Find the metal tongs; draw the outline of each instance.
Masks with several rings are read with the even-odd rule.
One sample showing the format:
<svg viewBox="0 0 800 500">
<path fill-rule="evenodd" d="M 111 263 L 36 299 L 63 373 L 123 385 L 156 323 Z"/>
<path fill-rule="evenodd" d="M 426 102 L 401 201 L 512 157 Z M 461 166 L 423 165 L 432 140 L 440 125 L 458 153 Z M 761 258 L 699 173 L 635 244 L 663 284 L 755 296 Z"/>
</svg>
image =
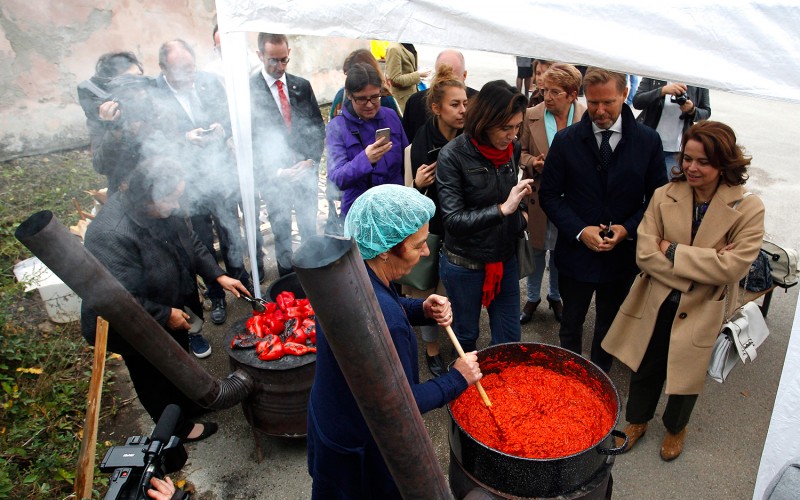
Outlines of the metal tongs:
<svg viewBox="0 0 800 500">
<path fill-rule="evenodd" d="M 265 304 L 268 302 L 261 298 L 254 298 L 240 293 L 240 298 L 244 299 L 251 305 L 252 309 L 256 312 L 262 313 L 266 311 Z"/>
</svg>

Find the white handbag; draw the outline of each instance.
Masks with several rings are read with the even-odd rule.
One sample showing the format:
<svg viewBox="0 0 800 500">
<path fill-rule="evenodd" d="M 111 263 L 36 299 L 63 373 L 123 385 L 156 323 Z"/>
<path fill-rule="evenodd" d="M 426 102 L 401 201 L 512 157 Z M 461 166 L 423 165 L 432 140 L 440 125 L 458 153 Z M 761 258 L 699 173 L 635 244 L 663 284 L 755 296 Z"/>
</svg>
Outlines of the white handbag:
<svg viewBox="0 0 800 500">
<path fill-rule="evenodd" d="M 708 375 L 714 380 L 720 383 L 724 382 L 729 373 L 740 361 L 744 363 L 751 362 L 757 357 L 757 349 L 769 335 L 769 330 L 758 305 L 751 301 L 736 310 L 729 320 L 722 325 L 721 331 L 712 349 L 712 355 L 708 369 Z"/>
</svg>

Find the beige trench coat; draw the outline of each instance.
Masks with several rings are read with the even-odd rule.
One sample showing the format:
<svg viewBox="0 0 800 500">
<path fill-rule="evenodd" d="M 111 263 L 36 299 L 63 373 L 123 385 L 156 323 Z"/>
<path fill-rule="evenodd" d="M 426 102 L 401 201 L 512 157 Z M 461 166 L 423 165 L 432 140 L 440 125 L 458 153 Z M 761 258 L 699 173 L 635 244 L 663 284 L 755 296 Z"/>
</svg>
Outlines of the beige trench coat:
<svg viewBox="0 0 800 500">
<path fill-rule="evenodd" d="M 702 391 L 713 346 L 725 317 L 729 316 L 738 303 L 738 281 L 746 274 L 760 249 L 764 233 L 764 205 L 756 195 L 744 197 L 745 187 L 721 185 L 713 197 L 693 243 L 691 239 L 693 192 L 687 182 L 672 182 L 655 191 L 637 231 L 637 264 L 641 270 L 602 344 L 604 349 L 634 370 L 638 370 L 652 335 L 659 308 L 673 288 L 682 292 L 679 307 L 672 327 L 668 354 L 666 394 L 698 394 Z M 678 243 L 673 264 L 658 248 L 662 239 Z M 731 242 L 735 247 L 728 251 L 719 251 Z M 726 287 L 730 292 L 726 313 Z"/>
<path fill-rule="evenodd" d="M 522 126 L 520 142 L 522 149 L 520 161 L 520 165 L 523 172 L 523 179 L 534 179 L 531 196 L 526 199 L 528 210 L 528 228 L 531 246 L 536 249 L 545 249 L 545 238 L 547 227 L 547 218 L 539 203 L 539 189 L 541 182 L 541 175 L 532 168 L 533 160 L 540 154 L 548 155 L 549 147 L 546 133 L 544 117 L 545 107 L 544 102 L 538 105 L 527 109 Z M 569 125 L 579 122 L 587 108 L 582 103 L 575 101 L 575 109 L 573 115 L 573 121 Z"/>
<path fill-rule="evenodd" d="M 391 43 L 387 51 L 385 67 L 386 76 L 392 88 L 392 93 L 399 105 L 401 112 L 404 111 L 406 103 L 411 95 L 417 92 L 417 86 L 421 80 L 417 67 L 417 62 L 413 53 L 408 50 L 399 43 Z M 409 138 L 410 142 L 414 138 Z"/>
</svg>

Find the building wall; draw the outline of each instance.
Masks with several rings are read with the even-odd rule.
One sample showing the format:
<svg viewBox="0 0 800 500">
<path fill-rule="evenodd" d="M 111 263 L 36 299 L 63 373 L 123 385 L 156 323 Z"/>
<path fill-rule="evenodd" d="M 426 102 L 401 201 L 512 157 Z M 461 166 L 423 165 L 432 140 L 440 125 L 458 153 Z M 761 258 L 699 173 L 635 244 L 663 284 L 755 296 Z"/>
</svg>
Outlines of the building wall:
<svg viewBox="0 0 800 500">
<path fill-rule="evenodd" d="M 25 0 L 6 0 L 0 6 L 0 160 L 84 146 L 88 143 L 84 114 L 77 100 L 77 84 L 93 75 L 97 58 L 104 53 L 121 50 L 132 50 L 144 64 L 146 75 L 158 75 L 158 50 L 163 41 L 181 37 L 195 47 L 198 68 L 204 68 L 215 59 L 211 34 L 214 22 L 214 1 L 164 0 L 69 0 L 65 2 Z M 330 101 L 344 80 L 340 64 L 353 48 L 368 47 L 368 42 L 314 37 L 289 37 L 292 50 L 289 72 L 305 77 L 311 81 L 320 102 Z M 255 33 L 248 37 L 255 52 Z"/>
</svg>

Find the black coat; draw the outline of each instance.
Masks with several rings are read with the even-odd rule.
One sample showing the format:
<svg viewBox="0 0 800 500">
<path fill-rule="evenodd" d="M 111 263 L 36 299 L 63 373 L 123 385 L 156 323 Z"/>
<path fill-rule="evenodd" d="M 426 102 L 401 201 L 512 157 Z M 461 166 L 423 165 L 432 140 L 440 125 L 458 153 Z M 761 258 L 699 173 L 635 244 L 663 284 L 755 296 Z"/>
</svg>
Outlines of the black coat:
<svg viewBox="0 0 800 500">
<path fill-rule="evenodd" d="M 551 145 L 545 163 L 539 195 L 541 205 L 546 215 L 559 228 L 555 254 L 559 273 L 582 282 L 603 283 L 615 280 L 636 272 L 635 253 L 635 240 L 637 228 L 654 190 L 667 182 L 661 139 L 653 129 L 637 123 L 629 107 L 623 104 L 622 115 L 622 136 L 612 155 L 611 163 L 606 174 L 599 170 L 600 154 L 589 113 L 585 113 L 581 121 L 558 132 Z M 593 252 L 576 238 L 585 227 L 610 223 L 624 225 L 628 233 L 628 240 L 620 242 L 611 252 Z"/>
<path fill-rule="evenodd" d="M 633 105 L 636 109 L 643 110 L 637 118 L 637 121 L 655 129 L 659 123 L 664 105 L 664 98 L 661 94 L 661 90 L 668 82 L 648 78 L 644 78 L 640 84 L 633 99 Z M 694 114 L 681 113 L 680 118 L 683 122 L 682 129 L 684 133 L 695 122 L 708 119 L 711 113 L 709 93 L 708 89 L 691 86 L 687 86 L 687 98 L 692 101 L 696 109 Z"/>
<path fill-rule="evenodd" d="M 516 241 L 525 225 L 521 210 L 503 218 L 496 206 L 506 201 L 511 190 L 517 184 L 517 174 L 521 149 L 519 143 L 515 144 L 511 162 L 497 168 L 477 150 L 466 134 L 462 134 L 446 144 L 438 155 L 436 174 L 439 203 L 445 230 L 444 244 L 448 250 L 460 256 L 482 263 L 506 261 L 516 253 Z"/>
<path fill-rule="evenodd" d="M 437 160 L 442 147 L 446 145 L 448 141 L 442 134 L 437 125 L 436 120 L 433 116 L 419 129 L 411 144 L 410 156 L 411 164 L 412 178 L 414 178 L 419 168 L 424 164 L 428 165 Z M 436 207 L 436 211 L 429 223 L 429 232 L 440 236 L 444 235 L 444 226 L 443 226 L 436 182 L 422 189 L 416 188 L 433 201 Z"/>
<path fill-rule="evenodd" d="M 325 127 L 317 101 L 309 81 L 300 77 L 287 73 L 285 90 L 291 106 L 291 131 L 287 130 L 286 125 L 263 75 L 259 72 L 250 78 L 252 134 L 253 138 L 254 170 L 261 181 L 273 179 L 278 169 L 290 167 L 300 160 L 311 159 L 318 163 L 324 151 Z"/>
<path fill-rule="evenodd" d="M 135 216 L 125 200 L 123 192 L 112 195 L 87 230 L 85 238 L 85 246 L 140 303 L 155 320 L 166 328 L 172 308 L 182 309 L 188 305 L 202 318 L 202 309 L 195 310 L 200 301 L 187 302 L 187 297 L 198 297 L 196 275 L 200 275 L 207 284 L 224 274 L 204 246 L 195 236 L 184 219 L 174 216 L 164 219 L 153 219 Z M 84 302 L 82 308 L 82 334 L 93 343 L 97 315 Z M 112 323 L 109 335 L 109 346 L 115 346 L 119 343 Z M 125 355 L 124 349 L 114 351 Z"/>
</svg>

